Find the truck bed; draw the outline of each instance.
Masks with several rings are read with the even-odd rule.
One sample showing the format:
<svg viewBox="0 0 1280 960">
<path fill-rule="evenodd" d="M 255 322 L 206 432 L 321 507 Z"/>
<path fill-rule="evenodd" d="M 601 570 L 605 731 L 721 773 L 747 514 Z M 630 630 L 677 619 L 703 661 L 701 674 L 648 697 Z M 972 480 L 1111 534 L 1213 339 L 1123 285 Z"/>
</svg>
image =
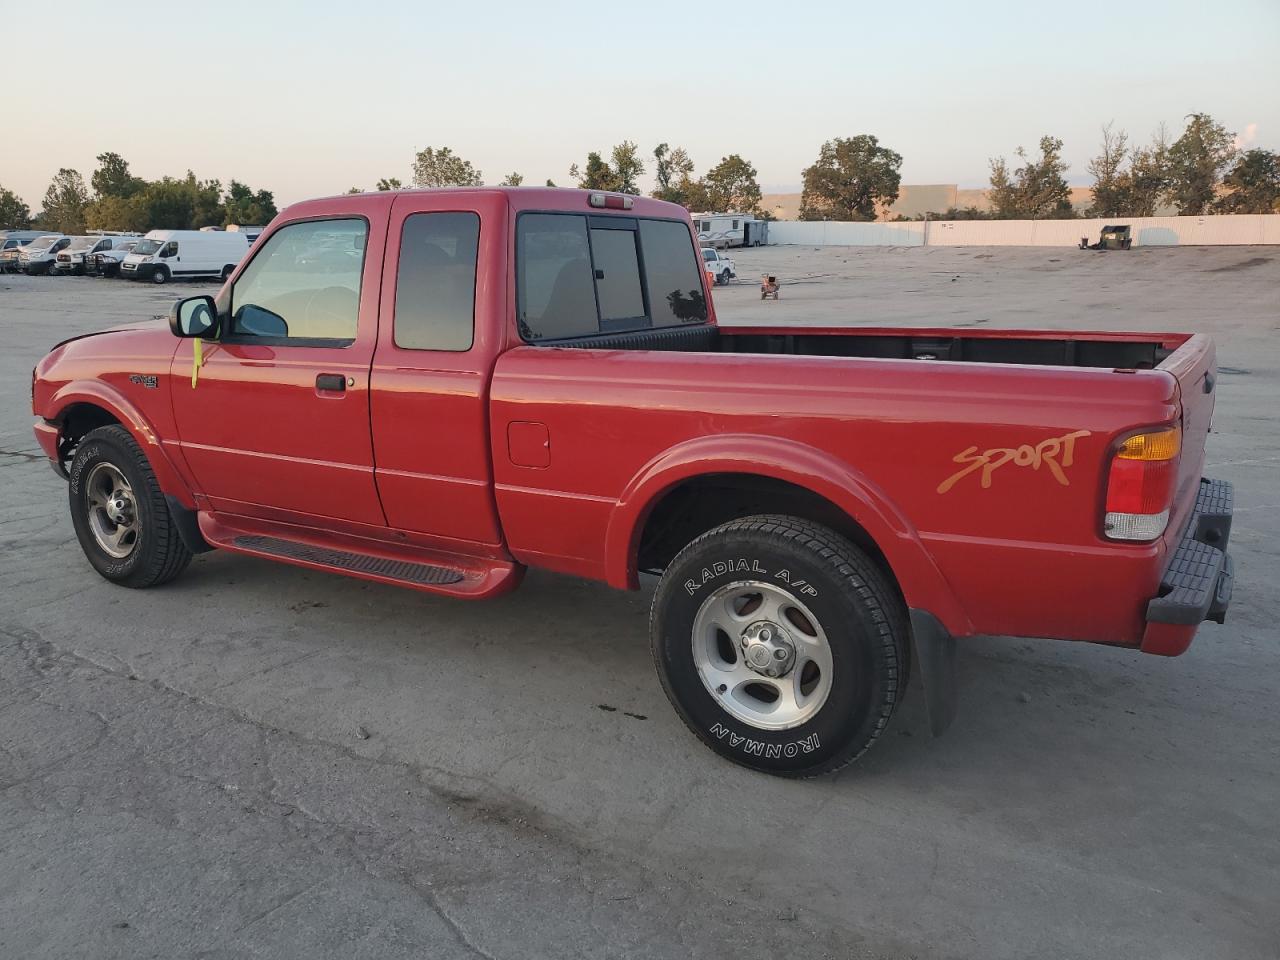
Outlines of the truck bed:
<svg viewBox="0 0 1280 960">
<path fill-rule="evenodd" d="M 655 350 L 936 361 L 953 361 L 1046 366 L 1136 369 L 1155 369 L 1189 339 L 1189 334 L 1102 331 L 980 330 L 952 328 L 810 327 L 742 327 L 698 325 L 544 343 L 544 346 Z"/>
</svg>

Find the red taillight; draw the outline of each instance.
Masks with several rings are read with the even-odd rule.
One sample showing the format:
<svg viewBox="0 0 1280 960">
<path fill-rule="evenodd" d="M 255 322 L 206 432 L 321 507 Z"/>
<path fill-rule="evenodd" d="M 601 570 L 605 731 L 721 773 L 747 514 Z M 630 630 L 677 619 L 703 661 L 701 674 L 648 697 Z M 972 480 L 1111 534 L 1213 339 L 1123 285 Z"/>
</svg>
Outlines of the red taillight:
<svg viewBox="0 0 1280 960">
<path fill-rule="evenodd" d="M 1115 453 L 1111 462 L 1106 493 L 1104 531 L 1108 539 L 1140 541 L 1156 540 L 1164 532 L 1175 493 L 1181 436 L 1178 427 L 1144 433 L 1126 439 Z"/>
<path fill-rule="evenodd" d="M 594 192 L 589 194 L 588 201 L 590 206 L 599 208 L 632 210 L 634 198 L 627 195 Z"/>
</svg>

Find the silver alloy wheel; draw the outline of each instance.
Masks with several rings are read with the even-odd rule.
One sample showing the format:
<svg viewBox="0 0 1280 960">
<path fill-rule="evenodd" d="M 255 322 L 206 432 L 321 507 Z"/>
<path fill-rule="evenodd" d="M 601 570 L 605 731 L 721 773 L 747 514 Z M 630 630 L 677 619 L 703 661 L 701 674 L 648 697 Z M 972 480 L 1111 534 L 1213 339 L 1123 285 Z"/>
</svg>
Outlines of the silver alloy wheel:
<svg viewBox="0 0 1280 960">
<path fill-rule="evenodd" d="M 99 547 L 113 558 L 124 559 L 130 556 L 137 546 L 141 529 L 131 485 L 120 470 L 112 464 L 103 461 L 92 468 L 85 482 L 89 527 Z"/>
<path fill-rule="evenodd" d="M 694 620 L 692 635 L 693 662 L 705 687 L 720 706 L 740 721 L 759 729 L 780 730 L 796 727 L 811 719 L 825 703 L 832 687 L 833 667 L 830 643 L 816 616 L 791 592 L 766 581 L 750 580 L 731 583 L 717 589 L 703 602 Z"/>
<path fill-rule="evenodd" d="M 152 282 L 158 284 L 164 284 L 167 279 L 167 273 L 164 267 L 157 267 L 152 274 Z"/>
</svg>

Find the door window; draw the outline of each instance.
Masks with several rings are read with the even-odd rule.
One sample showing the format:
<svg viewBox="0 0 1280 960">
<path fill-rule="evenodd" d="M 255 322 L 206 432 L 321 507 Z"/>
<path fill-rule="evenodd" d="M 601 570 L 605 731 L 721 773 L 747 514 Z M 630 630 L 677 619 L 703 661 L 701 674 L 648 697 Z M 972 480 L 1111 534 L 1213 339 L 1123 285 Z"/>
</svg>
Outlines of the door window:
<svg viewBox="0 0 1280 960">
<path fill-rule="evenodd" d="M 177 241 L 168 241 L 159 252 L 159 256 L 162 258 L 171 258 L 177 254 L 178 246 Z"/>
<path fill-rule="evenodd" d="M 416 213 L 406 218 L 402 231 L 397 277 L 394 323 L 394 342 L 401 348 L 424 350 L 467 351 L 472 347 L 474 335 L 474 310 L 478 243 L 480 222 L 477 214 L 461 212 Z"/>
<path fill-rule="evenodd" d="M 631 230 L 591 229 L 591 245 L 602 330 L 616 324 L 634 327 L 637 323 L 628 321 L 643 321 L 646 314 L 641 290 L 635 231 Z"/>
<path fill-rule="evenodd" d="M 289 225 L 273 233 L 242 272 L 231 291 L 230 337 L 264 340 L 286 340 L 297 345 L 348 345 L 356 336 L 361 285 L 368 228 L 366 220 L 355 218 L 301 222 Z"/>
</svg>

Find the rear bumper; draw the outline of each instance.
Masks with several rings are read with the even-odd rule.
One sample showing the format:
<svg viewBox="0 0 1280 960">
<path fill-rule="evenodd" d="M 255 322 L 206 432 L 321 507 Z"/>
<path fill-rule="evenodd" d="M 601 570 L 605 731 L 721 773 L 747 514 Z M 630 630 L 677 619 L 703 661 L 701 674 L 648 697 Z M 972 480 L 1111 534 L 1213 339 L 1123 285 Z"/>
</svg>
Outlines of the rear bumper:
<svg viewBox="0 0 1280 960">
<path fill-rule="evenodd" d="M 1229 482 L 1204 478 L 1201 482 L 1193 512 L 1161 579 L 1160 593 L 1148 603 L 1146 615 L 1147 623 L 1140 647 L 1143 652 L 1176 657 L 1188 648 L 1200 623 L 1208 619 L 1223 624 L 1232 595 L 1234 565 L 1227 551 L 1233 512 L 1233 488 Z"/>
</svg>

